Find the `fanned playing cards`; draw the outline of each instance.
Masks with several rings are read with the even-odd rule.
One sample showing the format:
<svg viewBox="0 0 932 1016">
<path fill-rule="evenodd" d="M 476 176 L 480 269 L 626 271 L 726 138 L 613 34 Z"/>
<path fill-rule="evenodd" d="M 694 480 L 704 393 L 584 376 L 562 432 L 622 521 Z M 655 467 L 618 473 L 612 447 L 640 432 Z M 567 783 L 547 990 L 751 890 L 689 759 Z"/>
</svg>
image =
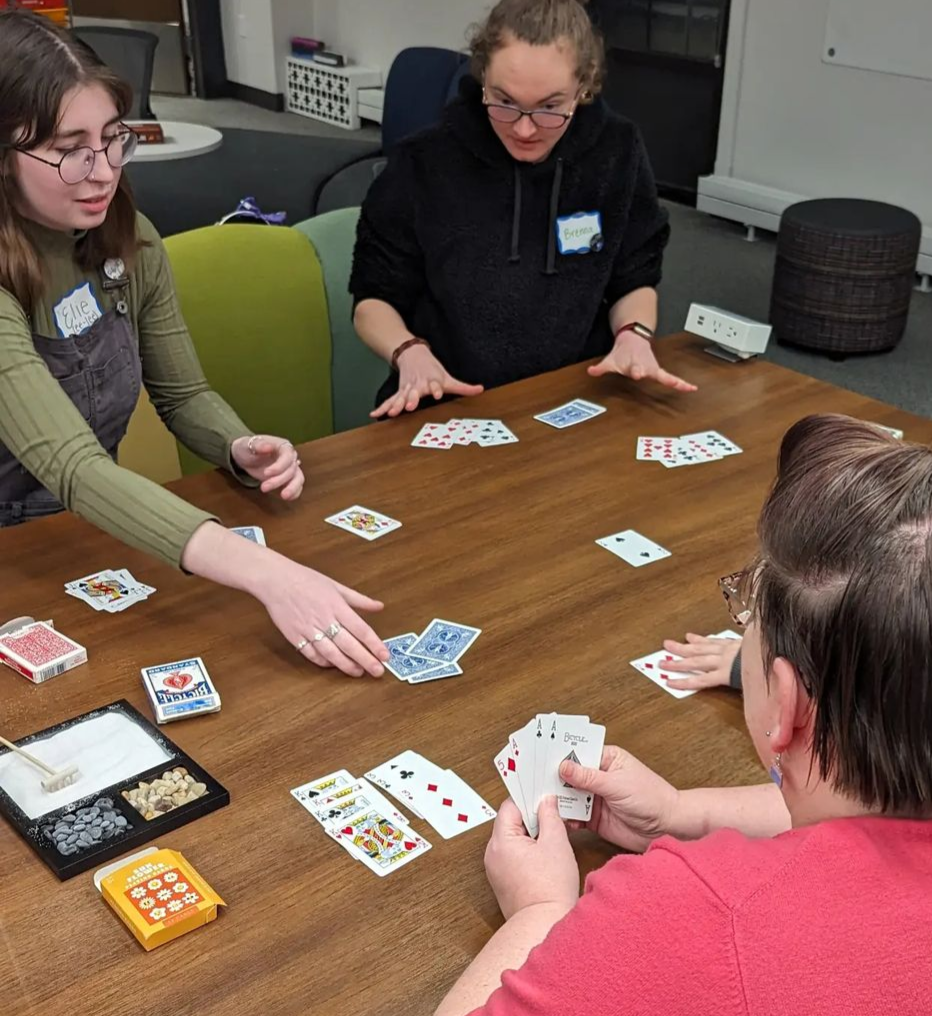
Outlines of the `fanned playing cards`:
<svg viewBox="0 0 932 1016">
<path fill-rule="evenodd" d="M 476 444 L 483 447 L 489 447 L 517 443 L 519 438 L 499 419 L 477 419 L 455 418 L 443 423 L 428 422 L 420 430 L 411 443 L 412 447 L 440 450 L 448 450 L 457 445 Z"/>
<path fill-rule="evenodd" d="M 436 618 L 419 634 L 412 632 L 384 640 L 391 655 L 385 666 L 398 678 L 410 684 L 418 684 L 460 675 L 464 672 L 458 662 L 481 634 L 481 629 Z"/>
<path fill-rule="evenodd" d="M 637 439 L 636 460 L 658 462 L 666 468 L 674 468 L 717 461 L 733 455 L 742 454 L 743 449 L 718 431 L 703 431 L 677 437 L 659 436 L 642 436 Z"/>
<path fill-rule="evenodd" d="M 541 798 L 550 795 L 556 796 L 561 818 L 587 821 L 592 815 L 593 794 L 570 787 L 559 776 L 560 765 L 567 760 L 586 767 L 599 768 L 605 739 L 605 726 L 591 723 L 588 716 L 539 713 L 523 727 L 509 735 L 508 743 L 494 758 L 494 764 L 511 798 L 520 811 L 526 828 L 531 836 L 536 837 L 539 830 L 537 814 Z"/>
</svg>

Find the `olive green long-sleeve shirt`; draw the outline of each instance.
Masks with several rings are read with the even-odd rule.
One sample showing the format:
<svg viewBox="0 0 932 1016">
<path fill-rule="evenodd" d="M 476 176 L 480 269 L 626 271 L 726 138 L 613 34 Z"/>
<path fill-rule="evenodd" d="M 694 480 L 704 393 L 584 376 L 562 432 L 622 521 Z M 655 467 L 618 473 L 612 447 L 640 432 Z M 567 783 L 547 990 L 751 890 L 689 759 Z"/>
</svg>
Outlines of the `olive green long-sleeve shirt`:
<svg viewBox="0 0 932 1016">
<path fill-rule="evenodd" d="M 205 460 L 234 471 L 229 449 L 235 438 L 252 433 L 207 382 L 180 312 L 165 248 L 151 223 L 139 214 L 136 230 L 148 245 L 141 248 L 129 273 L 129 285 L 119 290 L 102 291 L 99 267 L 84 272 L 74 260 L 76 236 L 30 224 L 30 234 L 40 254 L 47 282 L 42 299 L 29 320 L 15 296 L 0 287 L 0 440 L 28 471 L 66 507 L 117 538 L 178 567 L 187 540 L 202 523 L 214 518 L 153 482 L 117 465 L 104 450 L 87 422 L 52 375 L 33 344 L 32 333 L 57 337 L 54 308 L 64 295 L 89 282 L 104 314 L 120 299 L 125 300 L 138 344 L 145 388 L 160 417 L 175 437 Z"/>
</svg>

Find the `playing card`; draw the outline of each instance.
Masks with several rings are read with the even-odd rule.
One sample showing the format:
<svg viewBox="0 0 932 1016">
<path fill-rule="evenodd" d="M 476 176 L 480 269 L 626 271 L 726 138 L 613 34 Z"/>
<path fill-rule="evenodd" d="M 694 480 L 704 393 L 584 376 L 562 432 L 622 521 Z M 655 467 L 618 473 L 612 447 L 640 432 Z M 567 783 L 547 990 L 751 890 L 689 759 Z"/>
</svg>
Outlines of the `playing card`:
<svg viewBox="0 0 932 1016">
<path fill-rule="evenodd" d="M 435 664 L 435 669 L 424 671 L 418 673 L 410 674 L 407 679 L 407 683 L 414 685 L 425 683 L 449 677 L 462 675 L 463 671 L 461 667 L 456 663 L 449 663 L 436 666 L 436 661 L 429 661 Z"/>
<path fill-rule="evenodd" d="M 399 822 L 408 824 L 408 819 L 388 799 L 365 780 L 358 780 L 352 784 L 342 787 L 330 794 L 300 802 L 319 823 L 325 826 L 344 822 L 351 817 L 363 811 L 375 808 Z"/>
<path fill-rule="evenodd" d="M 496 812 L 467 784 L 456 773 L 446 769 L 437 780 L 428 780 L 420 791 L 416 792 L 417 804 L 427 822 L 446 840 L 495 818 Z"/>
<path fill-rule="evenodd" d="M 353 776 L 344 768 L 335 772 L 319 778 L 292 789 L 290 793 L 303 806 L 307 807 L 307 802 L 330 795 L 340 788 L 350 786 L 357 782 Z"/>
<path fill-rule="evenodd" d="M 433 619 L 409 650 L 411 655 L 435 660 L 442 663 L 457 662 L 481 633 L 481 629 L 459 624 L 441 619 Z"/>
<path fill-rule="evenodd" d="M 407 826 L 387 815 L 378 808 L 371 808 L 352 816 L 344 822 L 325 827 L 327 833 L 339 843 L 354 857 L 379 876 L 383 876 L 402 867 L 431 848 L 430 844 Z"/>
<path fill-rule="evenodd" d="M 690 454 L 693 458 L 693 462 L 704 462 L 721 460 L 726 455 L 716 447 L 709 446 L 696 439 L 689 437 L 681 439 L 681 454 Z"/>
<path fill-rule="evenodd" d="M 742 640 L 742 635 L 732 630 L 724 630 L 709 637 L 730 640 Z"/>
<path fill-rule="evenodd" d="M 398 636 L 384 641 L 390 652 L 390 659 L 384 664 L 388 670 L 401 680 L 408 681 L 410 677 L 438 669 L 438 663 L 436 659 L 428 659 L 411 655 L 407 652 L 419 638 L 416 632 Z"/>
<path fill-rule="evenodd" d="M 368 541 L 373 541 L 402 526 L 401 522 L 375 511 L 358 505 L 354 505 L 348 509 L 326 518 L 325 522 L 359 536 Z"/>
<path fill-rule="evenodd" d="M 83 600 L 95 609 L 110 612 L 118 612 L 146 598 L 147 594 L 135 585 L 135 581 L 129 581 L 110 569 L 105 569 L 65 584 L 65 589 L 68 594 Z"/>
<path fill-rule="evenodd" d="M 530 833 L 530 827 L 527 817 L 527 809 L 518 772 L 519 762 L 512 747 L 511 738 L 509 738 L 509 743 L 495 756 L 494 763 L 510 797 L 518 808 Z"/>
<path fill-rule="evenodd" d="M 598 545 L 609 551 L 634 567 L 640 567 L 671 556 L 670 551 L 633 530 L 627 530 L 601 538 L 595 541 Z"/>
<path fill-rule="evenodd" d="M 688 697 L 696 693 L 696 689 L 688 690 L 669 687 L 665 678 L 680 678 L 688 676 L 693 672 L 670 672 L 664 670 L 662 664 L 683 658 L 662 649 L 649 655 L 633 661 L 629 664 L 675 698 L 683 698 Z"/>
<path fill-rule="evenodd" d="M 541 782 L 538 801 L 544 796 L 552 794 L 556 796 L 561 818 L 587 821 L 591 817 L 593 794 L 573 788 L 559 777 L 559 767 L 566 760 L 588 767 L 599 769 L 605 737 L 605 726 L 590 723 L 588 717 L 557 714 L 555 724 L 555 737 L 549 742 L 545 769 L 537 775 Z"/>
<path fill-rule="evenodd" d="M 235 533 L 261 546 L 267 546 L 263 528 L 256 526 L 242 526 L 240 527 L 232 527 L 230 531 Z"/>
<path fill-rule="evenodd" d="M 563 429 L 585 421 L 605 412 L 607 408 L 581 399 L 576 399 L 571 401 L 544 413 L 535 415 L 534 419 L 559 429 Z"/>
<path fill-rule="evenodd" d="M 448 433 L 454 444 L 459 445 L 468 445 L 477 441 L 481 426 L 489 421 L 479 419 L 455 418 L 447 422 Z"/>
<path fill-rule="evenodd" d="M 406 802 L 417 817 L 424 818 L 416 801 L 413 789 L 422 787 L 428 779 L 438 779 L 444 771 L 411 749 L 404 751 L 366 773 L 365 777 L 400 801 Z"/>
<path fill-rule="evenodd" d="M 636 460 L 644 461 L 674 460 L 677 456 L 680 445 L 679 438 L 665 437 L 640 436 L 637 440 Z"/>
<path fill-rule="evenodd" d="M 483 447 L 490 447 L 507 444 L 516 443 L 519 438 L 500 420 L 490 420 L 483 423 L 475 439 L 476 443 Z"/>
<path fill-rule="evenodd" d="M 743 453 L 742 449 L 719 432 L 713 430 L 682 435 L 681 440 L 688 442 L 694 442 L 722 457 Z"/>
<path fill-rule="evenodd" d="M 537 791 L 538 759 L 543 759 L 546 754 L 546 737 L 548 732 L 545 728 L 552 714 L 538 714 L 537 717 L 509 735 L 509 745 L 517 764 L 518 772 L 525 808 L 524 821 L 530 836 L 537 837 L 539 830 L 537 811 L 539 797 Z"/>
<path fill-rule="evenodd" d="M 412 447 L 440 449 L 446 450 L 453 447 L 453 439 L 446 424 L 428 423 L 423 426 L 415 437 L 411 444 Z"/>
</svg>

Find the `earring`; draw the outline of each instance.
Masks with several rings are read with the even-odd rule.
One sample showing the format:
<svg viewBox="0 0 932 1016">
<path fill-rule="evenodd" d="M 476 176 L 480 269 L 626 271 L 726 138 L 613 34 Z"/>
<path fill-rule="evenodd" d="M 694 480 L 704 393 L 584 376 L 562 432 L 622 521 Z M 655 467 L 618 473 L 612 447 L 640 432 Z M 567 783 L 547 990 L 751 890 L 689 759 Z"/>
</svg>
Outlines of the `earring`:
<svg viewBox="0 0 932 1016">
<path fill-rule="evenodd" d="M 770 779 L 776 784 L 778 788 L 782 788 L 783 782 L 782 759 L 782 753 L 777 753 L 774 758 L 769 771 Z"/>
</svg>

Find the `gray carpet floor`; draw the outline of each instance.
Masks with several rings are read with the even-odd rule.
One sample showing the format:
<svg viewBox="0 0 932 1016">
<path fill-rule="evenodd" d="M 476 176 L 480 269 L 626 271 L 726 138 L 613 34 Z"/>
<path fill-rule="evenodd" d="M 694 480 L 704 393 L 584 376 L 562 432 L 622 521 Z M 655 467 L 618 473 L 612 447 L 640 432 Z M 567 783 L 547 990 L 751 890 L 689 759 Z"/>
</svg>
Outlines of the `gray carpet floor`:
<svg viewBox="0 0 932 1016">
<path fill-rule="evenodd" d="M 759 239 L 751 244 L 745 240 L 745 230 L 735 222 L 718 219 L 685 206 L 665 202 L 671 217 L 671 239 L 664 262 L 664 276 L 661 288 L 661 332 L 676 332 L 683 328 L 691 301 L 708 304 L 767 322 L 775 251 L 775 235 L 758 230 Z M 926 417 L 932 417 L 932 295 L 914 292 L 906 332 L 900 345 L 890 352 L 849 357 L 842 361 L 833 361 L 823 355 L 782 346 L 772 341 L 764 358 L 786 367 Z"/>
</svg>

